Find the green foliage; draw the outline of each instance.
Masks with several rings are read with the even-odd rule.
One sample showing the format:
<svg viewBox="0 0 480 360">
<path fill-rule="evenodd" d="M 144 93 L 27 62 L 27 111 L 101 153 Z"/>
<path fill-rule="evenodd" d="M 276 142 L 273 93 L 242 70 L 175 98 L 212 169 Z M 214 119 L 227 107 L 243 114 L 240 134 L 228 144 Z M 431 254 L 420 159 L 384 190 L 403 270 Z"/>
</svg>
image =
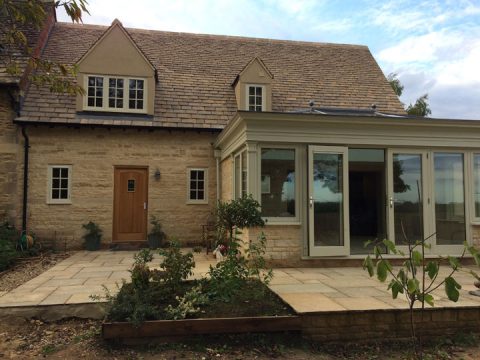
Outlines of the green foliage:
<svg viewBox="0 0 480 360">
<path fill-rule="evenodd" d="M 86 231 L 86 232 L 83 237 L 85 241 L 85 246 L 87 250 L 98 250 L 100 246 L 102 236 L 102 232 L 103 233 L 101 229 L 98 225 L 91 221 L 90 220 L 87 224 L 83 224 L 82 226 Z"/>
<path fill-rule="evenodd" d="M 261 232 L 258 238 L 258 242 L 250 242 L 249 246 L 246 250 L 246 256 L 248 260 L 247 264 L 249 272 L 249 277 L 254 277 L 266 285 L 269 284 L 273 277 L 273 270 L 270 268 L 268 268 L 264 256 L 266 252 L 266 238 L 265 233 Z"/>
<path fill-rule="evenodd" d="M 166 286 L 170 287 L 174 291 L 179 288 L 180 284 L 193 274 L 193 269 L 195 266 L 194 258 L 192 253 L 182 254 L 177 240 L 171 240 L 169 248 L 160 250 L 160 255 L 165 256 L 160 265 L 162 271 L 160 277 L 164 281 Z"/>
<path fill-rule="evenodd" d="M 153 260 L 153 255 L 149 249 L 143 249 L 134 255 L 134 261 L 133 268 L 130 270 L 132 283 L 135 289 L 144 290 L 148 288 L 149 286 L 150 279 L 152 275 L 150 270 L 147 264 Z"/>
<path fill-rule="evenodd" d="M 36 85 L 47 85 L 52 92 L 76 94 L 84 94 L 83 88 L 74 81 L 77 71 L 77 66 L 68 66 L 60 62 L 53 62 L 33 56 L 33 50 L 36 44 L 29 43 L 27 35 L 28 31 L 33 29 L 38 31 L 43 27 L 47 17 L 46 9 L 52 6 L 59 8 L 64 8 L 67 14 L 73 22 L 81 22 L 83 14 L 88 13 L 86 0 L 57 0 L 49 3 L 42 0 L 19 1 L 15 0 L 1 0 L 0 5 L 0 15 L 2 19 L 2 25 L 0 29 L 0 47 L 3 51 L 4 56 L 0 58 L 0 67 L 5 67 L 8 74 L 16 77 L 21 76 L 24 69 L 21 65 L 25 56 L 29 57 L 28 66 L 33 70 L 28 74 L 29 81 Z M 21 51 L 22 58 L 17 57 Z"/>
<path fill-rule="evenodd" d="M 407 108 L 406 110 L 409 115 L 420 116 L 425 117 L 431 114 L 432 112 L 429 106 L 428 101 L 428 94 L 424 94 L 423 96 L 419 97 L 416 101 L 414 105 L 410 104 Z"/>
<path fill-rule="evenodd" d="M 15 249 L 17 233 L 16 229 L 7 222 L 0 225 L 0 271 L 5 270 L 11 267 L 20 254 Z"/>
<path fill-rule="evenodd" d="M 168 305 L 165 309 L 166 317 L 173 320 L 184 319 L 189 315 L 194 314 L 200 311 L 199 305 L 206 305 L 209 299 L 207 295 L 203 294 L 201 285 L 197 285 L 188 291 L 181 297 L 177 296 L 176 299 L 178 301 L 178 305 L 174 307 L 172 305 Z"/>
<path fill-rule="evenodd" d="M 412 338 L 416 352 L 416 341 L 413 316 L 413 309 L 414 305 L 417 301 L 421 302 L 423 310 L 426 302 L 429 306 L 434 306 L 434 298 L 432 294 L 439 287 L 443 286 L 448 299 L 456 303 L 459 299 L 461 286 L 453 277 L 455 273 L 462 270 L 461 260 L 467 251 L 473 256 L 478 266 L 480 258 L 478 250 L 472 246 L 465 244 L 464 251 L 460 257 L 454 257 L 450 256 L 436 260 L 427 261 L 425 258 L 425 249 L 430 246 L 425 242 L 431 237 L 412 243 L 407 240 L 408 252 L 405 254 L 396 248 L 395 244 L 388 239 L 374 245 L 373 252 L 373 259 L 369 254 L 365 259 L 363 263 L 363 268 L 368 271 L 369 276 L 372 277 L 376 275 L 379 281 L 385 282 L 390 274 L 390 281 L 387 288 L 391 293 L 395 300 L 399 294 L 404 294 L 408 302 L 410 311 L 410 322 Z M 390 253 L 397 255 L 405 256 L 406 258 L 402 265 L 395 271 L 389 260 L 384 258 L 381 249 L 386 246 Z M 439 278 L 441 263 L 442 260 L 448 264 L 450 270 L 447 276 L 443 278 Z M 478 279 L 478 276 L 474 271 L 465 271 Z"/>
<path fill-rule="evenodd" d="M 194 253 L 201 253 L 203 249 L 202 246 L 194 246 L 192 250 L 193 250 Z"/>
<path fill-rule="evenodd" d="M 399 98 L 402 95 L 404 88 L 397 76 L 399 74 L 395 73 L 390 73 L 387 77 L 387 81 L 389 82 L 395 93 Z"/>
<path fill-rule="evenodd" d="M 149 245 L 154 248 L 158 248 L 159 247 L 163 244 L 167 237 L 165 232 L 162 230 L 162 226 L 158 218 L 157 217 L 152 215 L 151 218 L 150 223 L 152 226 L 151 230 L 149 234 Z"/>
<path fill-rule="evenodd" d="M 264 222 L 261 216 L 260 204 L 250 195 L 228 202 L 219 201 L 217 207 L 217 225 L 228 233 L 230 242 L 233 240 L 235 228 L 239 229 L 260 226 L 264 226 Z"/>
<path fill-rule="evenodd" d="M 271 268 L 267 268 L 264 257 L 266 246 L 266 238 L 263 232 L 260 235 L 257 242 L 251 242 L 245 253 L 246 257 L 239 251 L 241 240 L 239 239 L 240 231 L 236 230 L 232 241 L 227 253 L 226 258 L 214 267 L 210 266 L 209 275 L 210 279 L 208 288 L 210 296 L 220 299 L 223 301 L 229 301 L 239 293 L 245 285 L 248 280 L 253 277 L 267 285 L 271 280 L 273 276 L 273 272 Z"/>
</svg>

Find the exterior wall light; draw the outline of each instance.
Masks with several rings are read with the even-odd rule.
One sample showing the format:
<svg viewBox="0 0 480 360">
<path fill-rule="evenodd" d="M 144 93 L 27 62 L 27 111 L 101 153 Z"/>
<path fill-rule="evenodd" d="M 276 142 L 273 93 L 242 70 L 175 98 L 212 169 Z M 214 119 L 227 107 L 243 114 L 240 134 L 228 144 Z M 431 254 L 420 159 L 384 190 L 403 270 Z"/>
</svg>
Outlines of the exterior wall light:
<svg viewBox="0 0 480 360">
<path fill-rule="evenodd" d="M 154 174 L 155 181 L 156 179 L 157 181 L 160 180 L 161 174 L 159 170 L 160 169 L 156 169 L 155 173 Z"/>
</svg>

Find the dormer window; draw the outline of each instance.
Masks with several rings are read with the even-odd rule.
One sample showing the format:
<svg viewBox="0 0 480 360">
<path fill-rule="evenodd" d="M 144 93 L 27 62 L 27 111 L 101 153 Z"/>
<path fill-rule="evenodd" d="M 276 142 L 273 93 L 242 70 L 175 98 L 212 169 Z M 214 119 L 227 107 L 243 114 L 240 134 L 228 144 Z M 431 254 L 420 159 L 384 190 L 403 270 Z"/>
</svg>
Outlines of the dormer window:
<svg viewBox="0 0 480 360">
<path fill-rule="evenodd" d="M 264 111 L 265 107 L 265 105 L 264 86 L 260 85 L 247 85 L 247 107 L 249 111 L 253 111 L 258 112 Z"/>
<path fill-rule="evenodd" d="M 87 77 L 87 90 L 85 106 L 85 110 L 117 112 L 127 112 L 146 113 L 145 103 L 146 95 L 145 79 L 113 76 L 97 76 L 91 75 Z"/>
</svg>

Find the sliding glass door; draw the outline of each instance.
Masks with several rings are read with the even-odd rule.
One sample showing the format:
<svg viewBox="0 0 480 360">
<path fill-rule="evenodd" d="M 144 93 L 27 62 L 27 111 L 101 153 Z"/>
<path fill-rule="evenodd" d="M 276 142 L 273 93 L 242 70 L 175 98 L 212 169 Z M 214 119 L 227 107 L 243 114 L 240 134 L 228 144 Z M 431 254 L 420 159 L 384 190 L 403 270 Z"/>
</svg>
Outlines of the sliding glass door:
<svg viewBox="0 0 480 360">
<path fill-rule="evenodd" d="M 428 216 L 428 192 L 426 186 L 428 178 L 428 160 L 426 152 L 418 151 L 396 150 L 389 150 L 388 163 L 388 199 L 389 239 L 395 243 L 397 247 L 405 249 L 408 245 L 408 242 L 412 244 L 429 236 Z"/>
<path fill-rule="evenodd" d="M 434 248 L 434 252 L 440 254 L 455 253 L 460 252 L 467 237 L 466 230 L 465 182 L 464 177 L 465 170 L 464 153 L 434 152 L 433 157 L 434 221 L 435 237 Z"/>
<path fill-rule="evenodd" d="M 349 255 L 349 244 L 348 199 L 348 155 L 347 148 L 314 146 L 309 146 L 309 244 L 310 256 L 328 256 Z"/>
</svg>

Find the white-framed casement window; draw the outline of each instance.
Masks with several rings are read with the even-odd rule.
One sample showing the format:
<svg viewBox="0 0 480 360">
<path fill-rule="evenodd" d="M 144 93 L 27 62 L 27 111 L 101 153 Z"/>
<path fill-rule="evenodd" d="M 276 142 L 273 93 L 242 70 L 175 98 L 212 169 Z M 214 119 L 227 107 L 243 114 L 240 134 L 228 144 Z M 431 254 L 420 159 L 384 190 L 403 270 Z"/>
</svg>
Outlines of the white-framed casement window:
<svg viewBox="0 0 480 360">
<path fill-rule="evenodd" d="M 234 183 L 234 198 L 238 199 L 248 194 L 248 181 L 247 158 L 247 154 L 246 149 L 234 156 L 234 171 L 233 175 Z"/>
<path fill-rule="evenodd" d="M 261 85 L 249 84 L 246 87 L 246 108 L 248 111 L 261 112 L 265 110 L 266 95 L 265 92 L 265 86 Z"/>
<path fill-rule="evenodd" d="M 72 165 L 48 165 L 48 177 L 47 200 L 47 204 L 71 204 L 71 192 L 72 170 Z"/>
<path fill-rule="evenodd" d="M 86 95 L 84 97 L 84 109 L 96 111 L 121 112 L 146 113 L 146 98 L 147 94 L 146 85 L 146 79 L 134 78 L 117 76 L 87 75 L 85 78 Z"/>
<path fill-rule="evenodd" d="M 187 203 L 192 204 L 208 204 L 208 169 L 204 168 L 188 168 L 187 171 Z"/>
<path fill-rule="evenodd" d="M 296 180 L 299 170 L 298 149 L 293 147 L 276 145 L 274 146 L 265 145 L 260 148 L 260 157 L 259 161 L 260 169 L 260 185 L 259 183 L 262 216 L 268 220 L 268 223 L 297 223 L 300 217 L 299 210 L 299 185 Z"/>
</svg>

